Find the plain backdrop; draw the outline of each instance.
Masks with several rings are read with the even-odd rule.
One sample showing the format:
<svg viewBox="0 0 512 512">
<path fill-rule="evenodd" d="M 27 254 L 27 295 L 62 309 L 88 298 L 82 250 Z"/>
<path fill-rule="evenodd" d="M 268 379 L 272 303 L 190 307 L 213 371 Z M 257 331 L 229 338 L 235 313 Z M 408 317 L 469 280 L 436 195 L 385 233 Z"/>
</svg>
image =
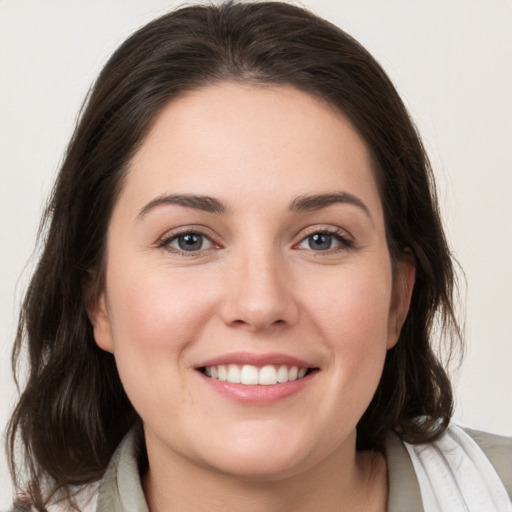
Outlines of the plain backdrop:
<svg viewBox="0 0 512 512">
<path fill-rule="evenodd" d="M 466 313 L 467 353 L 463 367 L 454 376 L 457 393 L 457 423 L 512 436 L 512 165 L 512 1 L 506 0 L 304 0 L 302 4 L 338 25 L 357 38 L 379 60 L 397 86 L 421 132 L 437 176 L 444 223 L 455 255 L 466 273 L 467 287 L 462 288 L 462 304 Z M 16 396 L 10 369 L 10 353 L 21 297 L 34 262 L 30 260 L 42 209 L 87 89 L 111 53 L 135 28 L 182 3 L 167 0 L 0 0 L 0 427 L 4 427 Z M 0 457 L 0 509 L 7 508 L 12 498 L 4 453 Z"/>
</svg>

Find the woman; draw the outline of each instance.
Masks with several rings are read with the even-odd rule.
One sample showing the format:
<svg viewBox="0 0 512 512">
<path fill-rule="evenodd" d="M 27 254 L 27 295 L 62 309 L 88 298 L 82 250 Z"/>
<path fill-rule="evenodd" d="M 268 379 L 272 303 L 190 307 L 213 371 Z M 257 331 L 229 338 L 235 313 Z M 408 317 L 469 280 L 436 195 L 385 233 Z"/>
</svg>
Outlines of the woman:
<svg viewBox="0 0 512 512">
<path fill-rule="evenodd" d="M 106 65 L 90 95 L 60 172 L 46 217 L 48 229 L 44 250 L 25 300 L 14 357 L 26 339 L 30 357 L 30 377 L 11 420 L 9 432 L 11 459 L 17 434 L 24 444 L 30 477 L 19 500 L 40 510 L 75 506 L 83 510 L 245 510 L 435 510 L 448 504 L 451 510 L 508 510 L 511 506 L 501 479 L 509 486 L 506 463 L 511 442 L 491 436 L 474 435 L 492 462 L 468 435 L 450 424 L 453 402 L 449 379 L 431 349 L 434 320 L 456 339 L 460 335 L 453 313 L 453 268 L 437 210 L 428 161 L 401 100 L 381 68 L 359 44 L 337 28 L 299 8 L 276 2 L 183 8 L 143 27 L 121 46 Z M 450 476 L 457 464 L 465 478 L 457 481 Z"/>
</svg>

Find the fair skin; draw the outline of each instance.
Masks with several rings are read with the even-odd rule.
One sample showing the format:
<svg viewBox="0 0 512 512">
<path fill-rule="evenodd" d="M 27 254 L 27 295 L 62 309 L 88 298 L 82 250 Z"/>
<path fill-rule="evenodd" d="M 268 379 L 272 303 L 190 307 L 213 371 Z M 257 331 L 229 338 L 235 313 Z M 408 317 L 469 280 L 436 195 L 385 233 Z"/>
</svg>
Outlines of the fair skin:
<svg viewBox="0 0 512 512">
<path fill-rule="evenodd" d="M 415 273 L 411 263 L 400 262 L 393 273 L 385 235 L 383 212 L 368 151 L 359 135 L 342 115 L 312 97 L 289 87 L 257 87 L 224 83 L 188 93 L 164 107 L 130 165 L 109 226 L 106 262 L 106 286 L 90 313 L 98 346 L 114 354 L 125 390 L 144 423 L 149 465 L 143 484 L 150 511 L 242 510 L 246 511 L 385 510 L 387 491 L 386 464 L 380 455 L 355 452 L 355 427 L 376 390 L 387 350 L 395 344 L 407 311 Z"/>
</svg>

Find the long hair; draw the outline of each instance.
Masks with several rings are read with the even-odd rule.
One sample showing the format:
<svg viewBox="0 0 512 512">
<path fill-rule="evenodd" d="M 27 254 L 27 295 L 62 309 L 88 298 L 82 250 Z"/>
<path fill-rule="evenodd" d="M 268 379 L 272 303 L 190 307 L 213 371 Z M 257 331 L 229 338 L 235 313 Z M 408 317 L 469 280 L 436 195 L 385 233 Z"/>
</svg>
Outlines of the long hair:
<svg viewBox="0 0 512 512">
<path fill-rule="evenodd" d="M 129 37 L 111 57 L 88 95 L 44 215 L 41 234 L 42 254 L 23 301 L 13 355 L 13 370 L 26 350 L 29 360 L 29 375 L 8 427 L 7 443 L 13 481 L 25 492 L 25 500 L 42 510 L 55 495 L 69 496 L 73 486 L 100 479 L 115 448 L 127 431 L 140 422 L 121 385 L 113 356 L 97 348 L 85 307 L 102 289 L 107 228 L 112 210 L 123 184 L 126 168 L 163 106 L 188 91 L 224 81 L 252 84 L 290 85 L 334 106 L 351 121 L 371 152 L 384 211 L 387 240 L 392 260 L 397 263 L 407 251 L 415 259 L 416 279 L 410 309 L 396 346 L 388 351 L 380 384 L 372 401 L 357 427 L 357 448 L 363 450 L 380 449 L 387 430 L 396 428 L 405 440 L 414 443 L 431 441 L 444 432 L 452 413 L 453 399 L 449 380 L 432 347 L 441 333 L 455 341 L 460 335 L 453 309 L 454 269 L 440 219 L 430 165 L 417 132 L 393 85 L 374 58 L 356 41 L 340 29 L 304 9 L 280 2 L 229 3 L 181 8 L 149 23 Z M 22 447 L 29 480 L 22 485 L 14 458 L 18 439 Z"/>
</svg>

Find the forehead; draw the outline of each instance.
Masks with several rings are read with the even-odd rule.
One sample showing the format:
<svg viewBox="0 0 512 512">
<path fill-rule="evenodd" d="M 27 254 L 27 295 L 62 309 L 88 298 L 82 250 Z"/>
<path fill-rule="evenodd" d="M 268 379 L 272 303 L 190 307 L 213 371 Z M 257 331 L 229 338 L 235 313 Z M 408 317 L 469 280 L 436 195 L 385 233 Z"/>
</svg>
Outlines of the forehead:
<svg viewBox="0 0 512 512">
<path fill-rule="evenodd" d="M 235 197 L 244 197 L 249 193 L 268 198 L 274 195 L 288 197 L 343 190 L 363 196 L 366 202 L 380 202 L 374 177 L 371 156 L 364 142 L 352 125 L 339 111 L 310 95 L 288 86 L 251 86 L 228 83 L 220 84 L 192 91 L 166 105 L 154 120 L 152 127 L 129 165 L 124 193 L 149 199 L 154 195 L 172 193 L 196 193 L 213 195 L 229 202 Z"/>
</svg>

